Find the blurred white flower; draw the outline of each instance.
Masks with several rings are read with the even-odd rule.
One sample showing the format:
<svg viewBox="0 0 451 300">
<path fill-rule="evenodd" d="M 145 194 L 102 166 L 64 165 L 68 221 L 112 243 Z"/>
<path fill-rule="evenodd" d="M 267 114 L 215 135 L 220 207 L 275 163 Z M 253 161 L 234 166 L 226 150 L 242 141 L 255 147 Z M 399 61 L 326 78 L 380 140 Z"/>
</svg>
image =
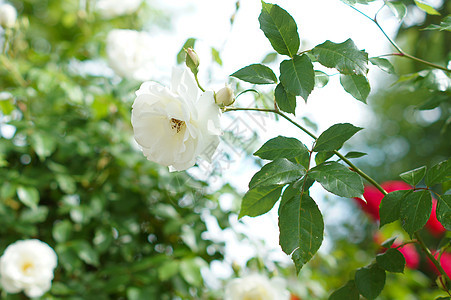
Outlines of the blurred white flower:
<svg viewBox="0 0 451 300">
<path fill-rule="evenodd" d="M 154 44 L 149 34 L 145 32 L 140 32 L 133 30 L 119 29 L 115 29 L 110 31 L 107 37 L 106 51 L 110 67 L 120 76 L 141 81 L 149 80 L 153 71 L 153 54 L 152 47 Z"/>
<path fill-rule="evenodd" d="M 137 97 L 133 104 L 131 121 L 133 126 L 135 139 L 141 148 L 145 156 L 150 160 L 169 167 L 171 171 L 178 171 L 185 170 L 194 165 L 198 156 L 210 162 L 213 155 L 219 143 L 219 137 L 222 133 L 220 129 L 220 109 L 215 103 L 213 91 L 207 91 L 198 96 L 199 89 L 191 72 L 186 68 L 174 68 L 172 74 L 172 81 L 170 89 L 154 82 L 144 82 L 136 93 Z"/>
<path fill-rule="evenodd" d="M 262 300 L 290 300 L 290 294 L 286 287 L 286 281 L 282 278 L 275 278 L 269 279 L 265 276 L 258 274 L 252 274 L 244 277 L 232 279 L 227 285 L 225 291 L 225 296 L 224 300 L 245 300 L 249 299 Z"/>
<path fill-rule="evenodd" d="M 20 240 L 8 246 L 0 259 L 0 282 L 3 289 L 8 293 L 17 293 L 23 291 L 29 297 L 40 297 L 51 288 L 51 282 L 54 276 L 53 271 L 57 264 L 57 256 L 54 250 L 45 243 L 34 238 L 29 240 Z"/>
<path fill-rule="evenodd" d="M 14 6 L 11 5 L 7 3 L 0 3 L 0 26 L 1 26 L 5 28 L 10 28 L 14 26 L 17 18 L 17 12 Z"/>
<path fill-rule="evenodd" d="M 111 18 L 123 15 L 130 14 L 136 11 L 139 7 L 143 0 L 97 0 L 96 5 L 96 9 L 100 15 L 104 18 Z"/>
</svg>

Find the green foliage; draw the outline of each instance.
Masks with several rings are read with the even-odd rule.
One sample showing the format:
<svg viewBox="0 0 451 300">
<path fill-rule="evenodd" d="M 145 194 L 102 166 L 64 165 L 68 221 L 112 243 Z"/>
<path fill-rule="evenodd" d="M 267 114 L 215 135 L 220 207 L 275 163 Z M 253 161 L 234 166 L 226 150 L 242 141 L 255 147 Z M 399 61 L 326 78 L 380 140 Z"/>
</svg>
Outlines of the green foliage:
<svg viewBox="0 0 451 300">
<path fill-rule="evenodd" d="M 401 179 L 407 183 L 413 186 L 416 186 L 424 177 L 426 173 L 426 166 L 422 166 L 413 170 L 408 171 L 401 174 L 400 175 Z"/>
<path fill-rule="evenodd" d="M 431 6 L 421 1 L 415 0 L 414 1 L 415 5 L 419 8 L 424 11 L 428 14 L 433 15 L 440 15 L 440 13 Z"/>
<path fill-rule="evenodd" d="M 401 203 L 400 216 L 401 223 L 404 230 L 411 236 L 425 225 L 431 213 L 432 207 L 432 202 L 431 195 L 429 191 L 422 190 L 410 193 L 405 197 L 405 201 Z"/>
<path fill-rule="evenodd" d="M 295 181 L 305 174 L 305 168 L 301 165 L 292 162 L 284 158 L 280 158 L 269 163 L 264 166 L 254 175 L 249 183 L 249 188 L 254 188 L 260 186 L 279 185 L 283 185 L 288 184 Z"/>
<path fill-rule="evenodd" d="M 395 221 L 400 218 L 400 212 L 402 203 L 406 202 L 406 197 L 412 193 L 412 190 L 401 190 L 399 191 L 395 191 L 387 194 L 381 201 L 379 213 L 380 215 L 380 227 Z"/>
<path fill-rule="evenodd" d="M 368 58 L 370 59 L 368 60 L 374 65 L 378 67 L 383 71 L 390 74 L 395 74 L 395 70 L 393 65 L 392 64 L 388 59 L 377 57 Z"/>
<path fill-rule="evenodd" d="M 398 250 L 393 248 L 389 248 L 385 253 L 380 254 L 376 256 L 376 261 L 379 266 L 383 269 L 387 271 L 392 272 L 402 273 L 404 270 L 406 262 L 404 257 L 402 253 Z"/>
<path fill-rule="evenodd" d="M 283 186 L 277 185 L 270 185 L 268 186 L 259 186 L 255 188 L 251 189 L 244 195 L 241 206 L 239 217 L 240 218 L 247 215 L 247 216 L 254 217 L 261 215 L 269 211 L 274 205 L 280 197 Z"/>
<path fill-rule="evenodd" d="M 359 300 L 359 293 L 355 284 L 355 281 L 352 280 L 348 282 L 344 286 L 333 292 L 328 299 L 331 300 Z"/>
<path fill-rule="evenodd" d="M 304 54 L 300 56 L 296 55 L 291 59 L 283 61 L 280 65 L 280 80 L 287 92 L 297 96 L 301 96 L 306 102 L 308 97 L 312 91 L 315 85 L 315 75 L 312 62 L 308 56 Z"/>
<path fill-rule="evenodd" d="M 390 8 L 393 13 L 398 19 L 400 22 L 404 19 L 407 14 L 407 8 L 405 4 L 403 2 L 399 1 L 384 1 L 386 5 Z"/>
<path fill-rule="evenodd" d="M 268 67 L 264 65 L 260 64 L 252 64 L 241 69 L 230 75 L 244 81 L 256 84 L 268 84 L 277 83 L 277 78 L 273 71 Z"/>
<path fill-rule="evenodd" d="M 322 133 L 318 138 L 312 151 L 318 152 L 323 151 L 331 151 L 340 149 L 347 140 L 351 138 L 354 134 L 363 129 L 359 127 L 354 126 L 348 123 L 337 124 L 333 125 Z"/>
<path fill-rule="evenodd" d="M 253 154 L 263 159 L 271 160 L 275 160 L 281 158 L 291 159 L 297 157 L 303 157 L 308 159 L 309 155 L 309 151 L 304 144 L 295 138 L 283 137 L 282 135 L 277 137 L 269 140 L 258 150 Z"/>
<path fill-rule="evenodd" d="M 437 208 L 436 212 L 438 221 L 448 230 L 451 230 L 451 195 L 447 194 L 448 195 L 443 195 L 439 197 L 438 198 Z"/>
<path fill-rule="evenodd" d="M 280 82 L 276 87 L 276 88 L 274 92 L 275 100 L 279 109 L 285 112 L 295 114 L 296 104 L 296 96 L 286 91 L 284 87 Z"/>
<path fill-rule="evenodd" d="M 376 263 L 371 265 L 367 267 L 361 268 L 356 272 L 355 277 L 355 283 L 359 291 L 359 293 L 368 299 L 375 299 L 381 292 L 384 287 L 386 278 L 386 274 L 384 270 Z"/>
<path fill-rule="evenodd" d="M 368 96 L 370 92 L 370 85 L 366 76 L 360 75 L 351 75 L 340 75 L 340 82 L 346 92 L 350 94 L 356 99 L 365 103 Z"/>
<path fill-rule="evenodd" d="M 449 16 L 444 17 L 439 25 L 432 24 L 425 28 L 425 30 L 438 30 L 443 31 L 441 30 L 451 31 L 451 15 L 447 15 Z"/>
<path fill-rule="evenodd" d="M 427 171 L 425 179 L 425 184 L 430 187 L 431 187 L 439 183 L 441 183 L 447 181 L 451 179 L 451 164 L 449 163 L 449 159 L 441 162 L 436 165 L 433 166 Z"/>
</svg>

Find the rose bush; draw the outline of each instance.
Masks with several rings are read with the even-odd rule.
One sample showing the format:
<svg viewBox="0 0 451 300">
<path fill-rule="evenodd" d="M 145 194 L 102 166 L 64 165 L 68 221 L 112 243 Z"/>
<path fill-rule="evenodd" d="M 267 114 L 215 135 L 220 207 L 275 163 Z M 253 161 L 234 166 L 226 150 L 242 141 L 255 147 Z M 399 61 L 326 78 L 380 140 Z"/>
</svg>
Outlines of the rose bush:
<svg viewBox="0 0 451 300">
<path fill-rule="evenodd" d="M 35 239 L 29 240 L 20 240 L 8 246 L 0 259 L 0 279 L 2 288 L 9 293 L 17 293 L 24 291 L 27 296 L 32 297 L 40 297 L 50 289 L 52 280 L 54 276 L 53 271 L 57 264 L 57 256 L 54 250 L 45 243 Z"/>
<path fill-rule="evenodd" d="M 249 299 L 272 300 L 286 300 L 290 299 L 290 294 L 286 287 L 285 281 L 281 278 L 272 278 L 270 279 L 265 276 L 258 274 L 252 274 L 247 276 L 231 280 L 227 285 L 225 291 L 225 300 L 244 300 Z"/>
<path fill-rule="evenodd" d="M 169 166 L 171 171 L 181 171 L 193 166 L 198 155 L 209 162 L 219 143 L 220 127 L 220 110 L 215 102 L 213 91 L 207 91 L 198 97 L 198 88 L 192 74 L 188 69 L 173 68 L 171 89 L 154 82 L 144 82 L 136 93 L 136 98 L 133 104 L 131 121 L 133 126 L 135 139 L 148 159 L 165 166 Z"/>
</svg>

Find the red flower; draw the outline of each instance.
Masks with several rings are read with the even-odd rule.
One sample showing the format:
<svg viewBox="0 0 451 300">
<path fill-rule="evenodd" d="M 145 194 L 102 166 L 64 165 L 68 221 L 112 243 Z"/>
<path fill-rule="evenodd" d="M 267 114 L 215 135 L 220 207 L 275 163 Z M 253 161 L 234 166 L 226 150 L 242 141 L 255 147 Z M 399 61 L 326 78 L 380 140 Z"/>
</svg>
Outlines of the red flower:
<svg viewBox="0 0 451 300">
<path fill-rule="evenodd" d="M 446 231 L 446 230 L 442 225 L 437 219 L 436 214 L 437 201 L 436 199 L 432 199 L 432 210 L 431 215 L 427 223 L 426 222 L 426 227 L 430 232 L 432 235 L 437 236 L 442 236 L 440 235 Z"/>
<path fill-rule="evenodd" d="M 441 257 L 439 262 L 440 262 L 441 267 L 442 267 L 447 275 L 451 277 L 451 253 L 444 252 Z M 430 266 L 438 276 L 440 273 L 431 260 L 428 259 L 428 262 Z M 433 252 L 435 258 L 437 259 L 438 258 L 438 254 L 436 251 L 435 253 Z"/>
<path fill-rule="evenodd" d="M 417 269 L 419 265 L 420 259 L 420 257 L 414 245 L 412 244 L 407 244 L 397 249 L 403 254 L 403 255 L 406 261 L 406 267 L 410 268 L 411 269 Z M 392 245 L 392 248 L 395 248 L 401 244 L 399 243 Z"/>
</svg>

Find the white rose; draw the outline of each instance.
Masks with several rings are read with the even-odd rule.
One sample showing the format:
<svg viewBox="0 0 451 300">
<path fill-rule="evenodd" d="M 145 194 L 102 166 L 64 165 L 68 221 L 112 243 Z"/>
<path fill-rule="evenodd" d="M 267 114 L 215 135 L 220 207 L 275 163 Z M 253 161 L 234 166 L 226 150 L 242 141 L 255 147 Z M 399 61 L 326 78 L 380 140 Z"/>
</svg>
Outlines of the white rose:
<svg viewBox="0 0 451 300">
<path fill-rule="evenodd" d="M 196 157 L 200 156 L 210 162 L 213 154 L 219 143 L 219 137 L 221 133 L 219 119 L 221 114 L 219 107 L 215 104 L 213 91 L 206 91 L 198 98 L 198 88 L 194 78 L 187 68 L 174 68 L 172 74 L 172 81 L 170 89 L 154 82 L 144 82 L 136 93 L 137 97 L 133 104 L 131 121 L 133 126 L 135 139 L 146 157 L 150 160 L 169 167 L 171 171 L 178 171 L 185 170 L 195 164 Z"/>
<path fill-rule="evenodd" d="M 114 29 L 108 33 L 106 47 L 106 51 L 109 65 L 119 76 L 142 81 L 148 80 L 151 78 L 153 62 L 153 52 L 151 47 L 153 42 L 149 34 L 145 32 L 139 32 L 134 30 L 120 29 Z"/>
<path fill-rule="evenodd" d="M 142 0 L 98 0 L 96 3 L 96 9 L 103 18 L 112 18 L 118 16 L 134 13 L 138 9 L 142 2 Z"/>
<path fill-rule="evenodd" d="M 17 17 L 17 12 L 14 6 L 11 5 L 6 3 L 0 3 L 0 26 L 7 28 L 13 27 L 16 21 Z"/>
<path fill-rule="evenodd" d="M 20 240 L 8 246 L 0 259 L 0 282 L 3 289 L 8 293 L 17 293 L 23 291 L 29 297 L 40 297 L 51 288 L 51 282 L 54 276 L 53 271 L 57 264 L 57 256 L 54 250 L 45 243 L 35 239 L 30 240 Z"/>
<path fill-rule="evenodd" d="M 290 299 L 290 294 L 286 287 L 285 279 L 279 278 L 275 278 L 269 279 L 265 276 L 257 274 L 253 274 L 240 278 L 232 279 L 227 285 L 225 291 L 225 296 L 224 300 L 244 300 L 248 299 L 271 300 L 286 300 Z"/>
</svg>

